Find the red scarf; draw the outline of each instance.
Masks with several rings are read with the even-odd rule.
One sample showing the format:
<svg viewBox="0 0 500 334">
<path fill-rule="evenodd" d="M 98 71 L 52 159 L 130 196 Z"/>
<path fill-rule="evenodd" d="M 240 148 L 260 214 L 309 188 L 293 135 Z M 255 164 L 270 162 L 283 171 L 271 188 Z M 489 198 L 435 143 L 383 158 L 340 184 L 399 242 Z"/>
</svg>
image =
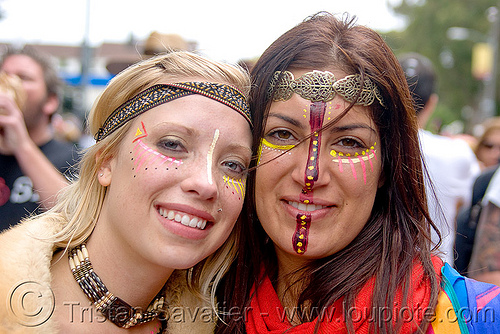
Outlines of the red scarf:
<svg viewBox="0 0 500 334">
<path fill-rule="evenodd" d="M 355 333 L 368 334 L 370 326 L 374 319 L 384 321 L 396 321 L 398 317 L 403 323 L 399 333 L 404 334 L 414 333 L 421 322 L 430 301 L 430 287 L 428 279 L 424 279 L 422 266 L 419 261 L 414 266 L 408 300 L 408 307 L 396 307 L 402 304 L 402 291 L 398 288 L 395 305 L 392 317 L 387 310 L 379 312 L 372 312 L 371 297 L 373 293 L 375 278 L 371 278 L 361 289 L 352 308 L 348 310 L 343 310 L 343 299 L 338 300 L 324 312 L 318 333 L 339 334 L 347 333 L 345 318 L 352 317 Z M 319 316 L 312 321 L 303 323 L 293 328 L 288 320 L 285 311 L 269 278 L 266 276 L 251 301 L 251 308 L 248 313 L 246 328 L 247 334 L 260 334 L 264 333 L 273 334 L 313 334 Z M 434 257 L 433 262 L 436 273 L 440 273 L 440 269 L 443 264 L 439 258 Z M 256 292 L 253 286 L 251 293 Z M 290 310 L 288 316 L 294 310 Z"/>
</svg>

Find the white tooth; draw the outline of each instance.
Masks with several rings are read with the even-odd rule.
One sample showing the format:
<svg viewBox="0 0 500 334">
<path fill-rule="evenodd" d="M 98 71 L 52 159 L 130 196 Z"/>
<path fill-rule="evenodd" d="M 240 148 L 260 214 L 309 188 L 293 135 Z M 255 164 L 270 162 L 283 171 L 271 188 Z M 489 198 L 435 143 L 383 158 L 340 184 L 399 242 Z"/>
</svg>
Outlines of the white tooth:
<svg viewBox="0 0 500 334">
<path fill-rule="evenodd" d="M 197 227 L 198 219 L 196 218 L 192 218 L 189 222 L 189 226 L 192 227 Z"/>
<path fill-rule="evenodd" d="M 180 214 L 175 214 L 174 220 L 178 222 L 182 222 L 181 221 L 182 218 Z"/>
<path fill-rule="evenodd" d="M 303 203 L 299 203 L 297 208 L 301 211 L 306 211 L 307 207 L 307 205 Z"/>
<path fill-rule="evenodd" d="M 296 202 L 289 202 L 289 204 L 295 208 L 299 209 L 298 208 L 298 203 Z"/>
<path fill-rule="evenodd" d="M 164 210 L 161 208 L 159 208 L 159 214 L 162 216 L 164 216 Z"/>
<path fill-rule="evenodd" d="M 189 226 L 189 222 L 190 222 L 189 216 L 184 215 L 181 220 L 181 224 L 188 226 Z"/>
<path fill-rule="evenodd" d="M 205 228 L 207 221 L 205 220 L 203 220 L 200 227 L 199 228 L 203 230 Z"/>
<path fill-rule="evenodd" d="M 175 217 L 175 215 L 174 211 L 168 211 L 168 213 L 166 217 L 171 220 Z"/>
<path fill-rule="evenodd" d="M 316 209 L 316 205 L 312 204 L 308 204 L 307 207 L 306 211 L 315 211 Z"/>
</svg>

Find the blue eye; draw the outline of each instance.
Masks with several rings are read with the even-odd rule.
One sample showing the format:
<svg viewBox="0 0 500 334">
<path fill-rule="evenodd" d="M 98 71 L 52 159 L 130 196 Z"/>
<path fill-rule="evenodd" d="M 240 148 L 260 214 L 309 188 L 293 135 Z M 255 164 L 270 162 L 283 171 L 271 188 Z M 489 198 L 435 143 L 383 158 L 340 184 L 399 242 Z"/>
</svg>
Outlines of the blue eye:
<svg viewBox="0 0 500 334">
<path fill-rule="evenodd" d="M 247 169 L 242 163 L 235 161 L 225 161 L 227 162 L 223 162 L 223 165 L 228 168 L 231 172 L 238 174 L 240 174 L 244 173 Z"/>
<path fill-rule="evenodd" d="M 185 152 L 186 150 L 185 148 L 180 141 L 176 140 L 169 139 L 165 139 L 161 141 L 157 145 L 160 149 L 165 150 L 179 152 Z"/>
</svg>

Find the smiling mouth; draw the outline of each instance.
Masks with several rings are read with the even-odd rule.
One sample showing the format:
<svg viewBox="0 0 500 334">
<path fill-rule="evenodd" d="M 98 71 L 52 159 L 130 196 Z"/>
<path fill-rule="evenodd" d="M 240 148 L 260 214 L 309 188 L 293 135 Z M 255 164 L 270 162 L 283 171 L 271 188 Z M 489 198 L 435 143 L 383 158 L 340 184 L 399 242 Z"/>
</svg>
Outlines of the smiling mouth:
<svg viewBox="0 0 500 334">
<path fill-rule="evenodd" d="M 161 216 L 168 219 L 182 224 L 186 226 L 199 229 L 204 230 L 207 224 L 207 220 L 198 217 L 194 217 L 178 211 L 169 210 L 161 208 L 159 208 L 158 211 Z"/>
<path fill-rule="evenodd" d="M 309 212 L 324 209 L 329 207 L 327 206 L 311 204 L 308 204 L 296 202 L 288 201 L 288 204 L 297 209 L 301 211 Z"/>
</svg>

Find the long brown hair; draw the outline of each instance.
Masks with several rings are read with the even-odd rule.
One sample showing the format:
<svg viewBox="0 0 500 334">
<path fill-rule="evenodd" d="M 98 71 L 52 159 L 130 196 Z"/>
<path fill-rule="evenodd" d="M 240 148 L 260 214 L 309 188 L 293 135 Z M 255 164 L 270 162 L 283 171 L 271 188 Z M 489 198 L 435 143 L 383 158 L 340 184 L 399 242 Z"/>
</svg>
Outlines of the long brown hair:
<svg viewBox="0 0 500 334">
<path fill-rule="evenodd" d="M 412 268 L 415 260 L 420 261 L 431 284 L 431 306 L 435 305 L 438 292 L 438 284 L 431 258 L 430 228 L 436 228 L 429 218 L 424 187 L 420 150 L 418 142 L 416 117 L 406 79 L 397 59 L 379 34 L 368 28 L 354 24 L 354 20 L 346 16 L 340 20 L 330 14 L 322 12 L 310 17 L 278 38 L 262 55 L 252 70 L 253 81 L 250 101 L 254 119 L 254 154 L 257 150 L 271 103 L 267 91 L 274 71 L 297 69 L 324 70 L 331 68 L 339 69 L 348 74 L 358 74 L 373 81 L 381 91 L 385 107 L 375 102 L 370 107 L 371 115 L 379 130 L 381 139 L 381 156 L 384 183 L 378 190 L 370 218 L 358 236 L 344 249 L 326 258 L 315 260 L 300 272 L 307 283 L 299 297 L 298 306 L 305 309 L 308 304 L 320 310 L 328 307 L 340 298 L 344 298 L 346 308 L 353 306 L 358 291 L 372 277 L 376 277 L 372 303 L 372 307 L 386 307 L 392 315 L 397 288 L 402 288 L 404 299 L 408 294 Z M 255 212 L 254 203 L 255 173 L 249 177 L 248 192 L 243 215 L 243 233 L 240 240 L 239 256 L 225 279 L 225 289 L 218 292 L 218 303 L 227 310 L 240 310 L 243 316 L 251 301 L 250 288 L 260 283 L 260 271 L 263 263 L 267 275 L 273 280 L 277 277 L 277 262 L 274 248 L 262 227 Z M 222 321 L 218 324 L 217 333 L 232 333 L 245 332 L 245 319 L 221 312 Z M 387 323 L 373 323 L 370 332 L 397 333 L 398 324 Z M 349 331 L 353 331 L 352 319 L 346 319 Z M 422 329 L 428 324 L 422 323 Z"/>
</svg>

